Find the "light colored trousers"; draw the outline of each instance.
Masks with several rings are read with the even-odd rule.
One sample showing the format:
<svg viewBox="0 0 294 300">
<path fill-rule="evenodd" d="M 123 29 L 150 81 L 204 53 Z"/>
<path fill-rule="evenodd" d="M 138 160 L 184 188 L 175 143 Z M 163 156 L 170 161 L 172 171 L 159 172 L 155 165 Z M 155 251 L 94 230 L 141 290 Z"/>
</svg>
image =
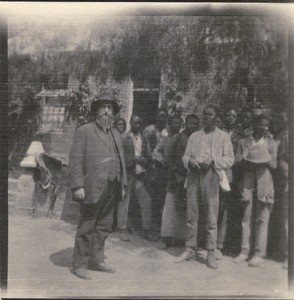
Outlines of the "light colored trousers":
<svg viewBox="0 0 294 300">
<path fill-rule="evenodd" d="M 255 234 L 254 243 L 254 255 L 262 257 L 266 256 L 269 220 L 273 205 L 273 204 L 258 201 L 255 196 L 252 201 L 244 202 L 244 214 L 242 220 L 242 236 L 241 253 L 245 255 L 249 255 L 251 247 L 252 236 L 251 235 L 253 229 Z"/>
<path fill-rule="evenodd" d="M 201 213 L 203 213 L 205 217 L 204 226 L 205 224 L 206 240 L 206 250 L 213 250 L 216 248 L 217 236 L 217 226 L 219 207 L 219 177 L 215 171 L 210 169 L 204 174 L 198 171 L 189 174 L 187 181 L 187 213 L 186 217 L 187 227 L 186 247 L 197 247 L 197 237 L 199 213 L 199 207 L 203 209 Z"/>
<path fill-rule="evenodd" d="M 142 224 L 142 229 L 150 230 L 151 226 L 151 197 L 146 189 L 142 180 L 136 179 L 135 175 L 130 175 L 132 176 L 128 176 L 128 185 L 126 189 L 124 198 L 119 202 L 118 209 L 118 229 L 127 229 L 128 213 L 129 205 L 131 197 L 135 196 L 137 200 L 140 207 L 141 212 Z"/>
</svg>

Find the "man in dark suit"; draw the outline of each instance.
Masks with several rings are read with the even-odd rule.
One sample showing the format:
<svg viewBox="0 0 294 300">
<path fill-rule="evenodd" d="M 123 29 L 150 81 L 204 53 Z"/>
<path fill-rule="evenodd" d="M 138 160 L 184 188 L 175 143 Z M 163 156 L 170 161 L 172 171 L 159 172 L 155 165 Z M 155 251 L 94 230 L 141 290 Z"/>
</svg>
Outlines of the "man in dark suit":
<svg viewBox="0 0 294 300">
<path fill-rule="evenodd" d="M 114 115 L 119 112 L 119 107 L 112 94 L 106 93 L 99 96 L 98 100 L 92 103 L 91 110 L 96 117 L 95 121 L 84 125 L 78 128 L 75 133 L 70 154 L 69 163 L 69 176 L 74 200 L 80 202 L 80 218 L 76 234 L 73 257 L 73 271 L 76 276 L 85 279 L 91 279 L 87 267 L 93 270 L 115 273 L 115 268 L 109 265 L 104 262 L 104 244 L 108 234 L 111 230 L 113 219 L 113 209 L 114 203 L 120 192 L 124 193 L 124 188 L 127 184 L 125 163 L 121 135 L 112 127 Z"/>
</svg>

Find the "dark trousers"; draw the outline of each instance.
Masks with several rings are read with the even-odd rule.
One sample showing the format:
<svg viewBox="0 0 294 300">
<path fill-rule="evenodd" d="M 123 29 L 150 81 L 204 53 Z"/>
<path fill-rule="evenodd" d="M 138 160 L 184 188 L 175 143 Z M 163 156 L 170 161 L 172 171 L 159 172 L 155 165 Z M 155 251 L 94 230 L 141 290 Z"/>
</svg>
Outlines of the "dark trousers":
<svg viewBox="0 0 294 300">
<path fill-rule="evenodd" d="M 238 191 L 235 185 L 231 183 L 231 191 L 229 192 L 220 191 L 220 201 L 218 221 L 218 232 L 217 245 L 218 249 L 224 249 L 229 250 L 233 252 L 240 252 L 241 236 L 241 230 L 242 232 L 241 223 L 242 217 L 241 204 L 240 200 L 241 196 Z"/>
<path fill-rule="evenodd" d="M 230 192 L 228 192 L 220 191 L 219 204 L 218 226 L 217 246 L 218 249 L 223 250 L 227 235 L 228 212 L 228 207 L 230 199 Z"/>
<path fill-rule="evenodd" d="M 269 224 L 268 251 L 270 255 L 278 259 L 286 259 L 288 256 L 288 191 L 282 192 L 278 191 L 275 195 L 275 201 Z"/>
<path fill-rule="evenodd" d="M 152 170 L 147 170 L 146 178 L 145 179 L 144 184 L 152 200 L 152 226 L 153 230 L 160 232 L 161 228 L 162 214 L 164 206 L 165 198 L 166 194 L 167 174 L 167 169 L 165 166 L 157 163 Z"/>
<path fill-rule="evenodd" d="M 119 194 L 120 188 L 120 183 L 116 179 L 112 181 L 108 180 L 104 190 L 100 198 L 97 203 L 89 204 L 80 203 L 80 217 L 75 239 L 73 258 L 73 264 L 74 268 L 81 267 L 86 267 L 90 264 L 95 265 L 101 263 L 104 259 L 104 248 L 105 240 L 110 232 L 113 221 L 113 206 Z"/>
</svg>

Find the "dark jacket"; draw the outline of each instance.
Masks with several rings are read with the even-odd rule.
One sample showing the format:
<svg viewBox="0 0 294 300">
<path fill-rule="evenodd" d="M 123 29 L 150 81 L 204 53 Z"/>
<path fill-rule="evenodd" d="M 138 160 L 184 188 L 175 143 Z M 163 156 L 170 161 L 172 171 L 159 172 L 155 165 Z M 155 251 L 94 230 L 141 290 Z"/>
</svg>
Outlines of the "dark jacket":
<svg viewBox="0 0 294 300">
<path fill-rule="evenodd" d="M 70 186 L 73 188 L 84 187 L 85 191 L 85 198 L 84 203 L 89 204 L 98 202 L 106 185 L 110 167 L 109 150 L 109 140 L 105 138 L 105 135 L 100 127 L 94 122 L 83 125 L 78 128 L 75 133 L 70 153 L 69 162 L 69 172 Z M 121 180 L 122 186 L 127 186 L 127 180 L 125 162 L 121 136 L 116 129 L 112 129 L 113 136 L 117 146 L 121 168 Z"/>
<path fill-rule="evenodd" d="M 168 173 L 167 192 L 175 193 L 179 191 L 184 189 L 184 184 L 187 173 L 187 171 L 183 164 L 182 159 L 184 154 L 189 137 L 184 131 L 174 135 L 168 138 L 166 148 L 166 155 L 168 167 Z"/>
<path fill-rule="evenodd" d="M 288 136 L 288 131 L 283 131 L 276 139 L 279 143 L 278 147 L 277 158 L 277 168 L 274 170 L 273 175 L 274 181 L 275 193 L 279 196 L 285 192 L 288 191 L 288 162 L 289 158 L 288 153 L 288 143 L 289 145 Z"/>
<path fill-rule="evenodd" d="M 135 150 L 133 142 L 131 135 L 131 131 L 129 131 L 122 135 L 123 145 L 125 160 L 127 175 L 130 176 L 135 174 L 135 170 L 136 164 L 134 161 L 135 155 Z M 142 144 L 142 148 L 140 165 L 145 168 L 146 168 L 147 164 L 147 160 L 145 152 L 146 150 L 146 146 L 144 146 L 144 141 L 142 135 L 141 136 Z"/>
<path fill-rule="evenodd" d="M 277 162 L 277 144 L 272 137 L 266 136 L 264 139 L 264 143 L 267 145 L 271 158 L 268 164 L 254 164 L 244 161 L 244 155 L 252 146 L 253 142 L 251 137 L 245 138 L 240 140 L 237 147 L 236 154 L 236 164 L 239 164 L 240 168 L 243 170 L 243 174 L 241 182 L 242 200 L 245 201 L 252 201 L 253 197 L 255 182 L 257 182 L 257 199 L 262 202 L 269 203 L 274 203 L 274 190 L 272 174 L 272 170 L 276 168 Z"/>
</svg>

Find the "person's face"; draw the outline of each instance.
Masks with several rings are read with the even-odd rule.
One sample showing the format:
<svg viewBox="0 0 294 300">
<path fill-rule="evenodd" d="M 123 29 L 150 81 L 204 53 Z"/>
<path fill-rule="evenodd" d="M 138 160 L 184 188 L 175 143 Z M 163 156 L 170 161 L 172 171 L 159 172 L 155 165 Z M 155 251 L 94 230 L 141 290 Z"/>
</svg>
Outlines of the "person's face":
<svg viewBox="0 0 294 300">
<path fill-rule="evenodd" d="M 162 111 L 160 111 L 157 115 L 157 124 L 160 126 L 165 126 L 167 121 L 168 116 L 166 112 Z"/>
<path fill-rule="evenodd" d="M 194 132 L 198 129 L 199 125 L 199 120 L 195 118 L 189 118 L 186 122 L 186 129 L 190 134 Z"/>
<path fill-rule="evenodd" d="M 219 129 L 223 129 L 223 122 L 221 118 L 219 117 L 217 117 L 216 120 L 216 125 Z"/>
<path fill-rule="evenodd" d="M 130 123 L 131 129 L 132 132 L 136 134 L 140 132 L 141 131 L 142 123 L 141 119 L 138 117 L 134 117 L 131 121 Z"/>
<path fill-rule="evenodd" d="M 235 125 L 236 123 L 237 115 L 236 111 L 232 110 L 228 110 L 230 111 L 227 111 L 225 116 L 226 124 L 230 126 Z"/>
<path fill-rule="evenodd" d="M 216 113 L 213 108 L 209 108 L 211 107 L 207 108 L 206 108 L 203 113 L 203 124 L 204 128 L 209 129 L 215 126 L 216 120 Z"/>
<path fill-rule="evenodd" d="M 251 126 L 252 118 L 252 116 L 250 112 L 246 112 L 242 114 L 241 119 L 241 123 L 242 127 L 247 128 Z"/>
<path fill-rule="evenodd" d="M 119 119 L 116 123 L 116 127 L 120 134 L 123 134 L 125 132 L 126 128 L 126 123 L 125 121 L 120 119 L 120 121 Z"/>
<path fill-rule="evenodd" d="M 180 131 L 182 123 L 180 119 L 173 119 L 171 126 L 171 131 L 174 133 L 178 133 Z"/>
<path fill-rule="evenodd" d="M 100 104 L 97 110 L 96 117 L 101 124 L 106 125 L 110 125 L 113 119 L 113 105 L 110 103 L 105 102 Z"/>
<path fill-rule="evenodd" d="M 254 127 L 253 129 L 255 133 L 262 136 L 263 135 L 265 135 L 268 130 L 269 126 L 269 123 L 267 119 L 261 119 Z"/>
<path fill-rule="evenodd" d="M 275 134 L 281 132 L 287 128 L 287 123 L 286 118 L 283 117 L 283 115 L 276 115 L 278 116 L 274 116 L 274 117 L 271 124 L 271 132 Z"/>
<path fill-rule="evenodd" d="M 288 113 L 287 112 L 283 112 L 279 114 L 281 117 L 281 118 L 286 125 L 288 121 Z"/>
</svg>

